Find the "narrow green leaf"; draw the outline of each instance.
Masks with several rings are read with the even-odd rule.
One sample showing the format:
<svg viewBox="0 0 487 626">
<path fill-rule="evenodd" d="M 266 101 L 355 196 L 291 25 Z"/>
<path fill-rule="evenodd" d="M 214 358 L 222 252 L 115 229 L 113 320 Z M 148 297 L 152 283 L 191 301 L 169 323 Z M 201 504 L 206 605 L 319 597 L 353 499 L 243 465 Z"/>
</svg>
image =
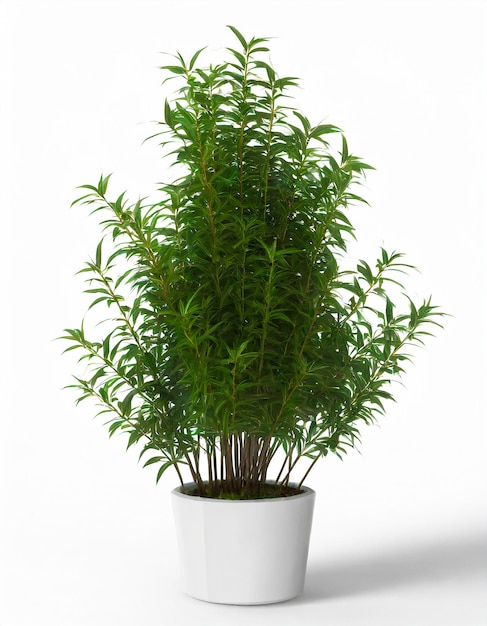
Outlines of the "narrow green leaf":
<svg viewBox="0 0 487 626">
<path fill-rule="evenodd" d="M 349 159 L 349 155 L 348 146 L 345 136 L 345 135 L 342 134 L 342 150 L 341 154 L 342 160 L 341 158 L 342 165 L 346 163 Z"/>
<path fill-rule="evenodd" d="M 133 389 L 127 394 L 121 403 L 121 411 L 124 416 L 129 416 L 131 411 L 131 407 L 133 398 L 139 393 L 137 389 Z"/>
<path fill-rule="evenodd" d="M 231 30 L 241 43 L 242 47 L 246 50 L 248 49 L 248 44 L 241 33 L 235 27 L 231 25 L 227 25 L 227 27 Z"/>
<path fill-rule="evenodd" d="M 137 442 L 138 442 L 141 437 L 141 435 L 137 430 L 133 430 L 130 434 L 126 449 L 128 449 Z"/>
<path fill-rule="evenodd" d="M 96 267 L 101 269 L 102 259 L 102 250 L 103 238 L 98 244 L 96 250 L 95 261 Z"/>
<path fill-rule="evenodd" d="M 174 464 L 172 461 L 168 461 L 162 465 L 161 466 L 158 471 L 156 479 L 156 484 L 157 484 L 165 471 Z"/>
<path fill-rule="evenodd" d="M 164 115 L 165 121 L 168 126 L 172 128 L 174 127 L 171 108 L 167 99 L 165 100 L 164 111 Z"/>
<path fill-rule="evenodd" d="M 192 70 L 196 62 L 196 61 L 200 55 L 206 48 L 206 46 L 202 48 L 195 52 L 190 61 L 189 66 L 189 70 Z"/>
<path fill-rule="evenodd" d="M 186 75 L 186 71 L 183 67 L 171 65 L 169 66 L 163 66 L 159 69 L 162 69 L 178 75 Z"/>
<path fill-rule="evenodd" d="M 390 297 L 386 297 L 386 320 L 389 325 L 392 322 L 393 318 L 393 304 L 389 298 Z"/>
<path fill-rule="evenodd" d="M 337 127 L 333 125 L 329 124 L 321 124 L 312 128 L 309 133 L 309 137 L 317 139 L 320 138 L 325 134 L 338 133 L 342 131 Z"/>
<path fill-rule="evenodd" d="M 105 177 L 101 176 L 99 181 L 97 190 L 100 195 L 103 196 L 106 194 L 107 189 L 109 180 L 111 176 L 111 174 L 110 174 Z"/>
<path fill-rule="evenodd" d="M 165 458 L 162 456 L 154 456 L 156 457 L 151 457 L 149 460 L 144 463 L 143 467 L 145 467 L 153 464 L 159 462 Z"/>
</svg>

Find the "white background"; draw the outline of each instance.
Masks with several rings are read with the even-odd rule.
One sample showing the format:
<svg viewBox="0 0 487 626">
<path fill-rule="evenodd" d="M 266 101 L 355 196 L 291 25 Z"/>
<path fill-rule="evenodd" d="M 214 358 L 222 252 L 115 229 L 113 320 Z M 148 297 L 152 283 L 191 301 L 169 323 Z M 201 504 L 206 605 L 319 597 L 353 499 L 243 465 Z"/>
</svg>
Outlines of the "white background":
<svg viewBox="0 0 487 626">
<path fill-rule="evenodd" d="M 202 624 L 296 624 L 428 626 L 486 625 L 485 379 L 486 251 L 485 243 L 487 67 L 487 3 L 479 2 L 265 1 L 64 2 L 0 2 L 1 80 L 1 388 L 0 477 L 1 483 L 0 626 L 140 626 Z M 305 593 L 300 599 L 274 606 L 245 608 L 204 604 L 185 597 L 180 591 L 169 495 L 177 477 L 167 474 L 156 488 L 153 468 L 141 469 L 134 449 L 125 454 L 123 438 L 111 438 L 88 404 L 75 409 L 73 392 L 61 390 L 76 368 L 55 339 L 65 327 L 79 325 L 87 303 L 77 271 L 93 252 L 100 233 L 84 208 L 69 209 L 77 185 L 96 182 L 101 172 L 114 172 L 111 185 L 114 194 L 127 189 L 132 198 L 153 194 L 165 174 L 156 142 L 141 143 L 153 131 L 169 87 L 161 87 L 163 51 L 189 54 L 208 43 L 208 58 L 217 58 L 234 41 L 225 24 L 234 24 L 247 36 L 272 36 L 271 57 L 277 73 L 302 77 L 297 103 L 315 124 L 323 119 L 344 129 L 352 151 L 376 167 L 363 191 L 372 207 L 355 211 L 360 242 L 358 253 L 372 261 L 379 245 L 401 250 L 423 271 L 411 283 L 413 293 L 432 296 L 453 317 L 418 356 L 381 425 L 364 431 L 361 452 L 351 452 L 343 462 L 326 458 L 306 481 L 318 492 Z"/>
</svg>

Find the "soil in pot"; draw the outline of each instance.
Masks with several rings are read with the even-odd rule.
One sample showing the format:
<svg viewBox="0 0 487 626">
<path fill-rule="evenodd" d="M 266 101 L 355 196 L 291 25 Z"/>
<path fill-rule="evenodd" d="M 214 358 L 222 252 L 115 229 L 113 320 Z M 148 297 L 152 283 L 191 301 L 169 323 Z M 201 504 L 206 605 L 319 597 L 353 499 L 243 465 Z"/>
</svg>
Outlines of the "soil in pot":
<svg viewBox="0 0 487 626">
<path fill-rule="evenodd" d="M 243 485 L 239 488 L 232 488 L 226 483 L 222 481 L 215 481 L 211 483 L 204 483 L 202 487 L 195 486 L 182 488 L 181 492 L 187 495 L 215 499 L 240 500 L 253 500 L 274 498 L 291 497 L 303 493 L 303 490 L 294 486 L 269 483 L 258 485 Z"/>
</svg>

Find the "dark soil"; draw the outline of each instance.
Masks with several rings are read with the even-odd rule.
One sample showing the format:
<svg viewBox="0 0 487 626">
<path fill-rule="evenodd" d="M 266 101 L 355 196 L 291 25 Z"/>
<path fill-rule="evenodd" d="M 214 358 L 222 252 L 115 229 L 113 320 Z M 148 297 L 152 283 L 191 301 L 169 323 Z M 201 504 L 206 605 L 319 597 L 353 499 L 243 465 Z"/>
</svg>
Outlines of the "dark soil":
<svg viewBox="0 0 487 626">
<path fill-rule="evenodd" d="M 189 495 L 215 499 L 244 500 L 269 499 L 270 498 L 289 497 L 303 493 L 303 490 L 290 486 L 285 486 L 266 483 L 261 485 L 253 486 L 244 486 L 239 490 L 232 490 L 229 485 L 220 481 L 212 483 L 204 483 L 202 492 L 195 486 L 190 488 L 182 489 L 182 493 Z"/>
</svg>

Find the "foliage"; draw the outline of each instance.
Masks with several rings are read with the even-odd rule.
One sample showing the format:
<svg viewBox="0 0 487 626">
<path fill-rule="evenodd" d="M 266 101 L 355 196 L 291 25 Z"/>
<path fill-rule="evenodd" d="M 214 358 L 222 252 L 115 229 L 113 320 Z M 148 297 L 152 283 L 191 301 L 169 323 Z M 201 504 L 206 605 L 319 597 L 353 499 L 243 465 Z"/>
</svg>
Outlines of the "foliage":
<svg viewBox="0 0 487 626">
<path fill-rule="evenodd" d="M 421 343 L 440 314 L 429 300 L 415 305 L 407 296 L 406 310 L 399 312 L 391 298 L 402 290 L 400 275 L 411 268 L 399 253 L 382 250 L 374 267 L 361 259 L 352 270 L 340 268 L 354 230 L 345 212 L 350 203 L 363 201 L 353 190 L 370 167 L 349 152 L 345 136 L 331 124 L 314 125 L 298 110 L 290 106 L 288 91 L 297 84 L 295 77 L 280 77 L 262 57 L 268 50 L 264 37 L 247 40 L 231 26 L 240 48 L 228 48 L 229 61 L 199 68 L 200 49 L 187 63 L 179 53 L 173 65 L 162 67 L 168 77 L 182 81 L 172 101 L 166 100 L 159 138 L 183 173 L 174 183 L 162 185 L 160 201 L 130 203 L 123 193 L 113 200 L 107 197 L 109 176 L 102 176 L 96 186 L 83 185 L 84 195 L 73 203 L 88 205 L 101 214 L 104 236 L 91 260 L 81 270 L 86 276 L 93 307 L 105 306 L 111 313 L 101 340 L 90 339 L 83 328 L 66 329 L 64 337 L 89 365 L 87 376 L 75 378 L 80 400 L 95 397 L 108 419 L 109 434 L 125 430 L 129 446 L 141 441 L 145 465 L 158 464 L 157 480 L 173 465 L 183 483 L 182 465 L 188 468 L 201 493 L 258 491 L 269 477 L 270 464 L 280 450 L 281 460 L 272 479 L 286 487 L 299 460 L 309 458 L 308 470 L 330 451 L 340 455 L 357 441 L 359 423 L 372 423 L 384 410 L 383 402 L 392 398 L 388 383 L 403 372 L 411 347 Z M 332 137 L 339 138 L 339 150 L 330 146 Z"/>
</svg>

